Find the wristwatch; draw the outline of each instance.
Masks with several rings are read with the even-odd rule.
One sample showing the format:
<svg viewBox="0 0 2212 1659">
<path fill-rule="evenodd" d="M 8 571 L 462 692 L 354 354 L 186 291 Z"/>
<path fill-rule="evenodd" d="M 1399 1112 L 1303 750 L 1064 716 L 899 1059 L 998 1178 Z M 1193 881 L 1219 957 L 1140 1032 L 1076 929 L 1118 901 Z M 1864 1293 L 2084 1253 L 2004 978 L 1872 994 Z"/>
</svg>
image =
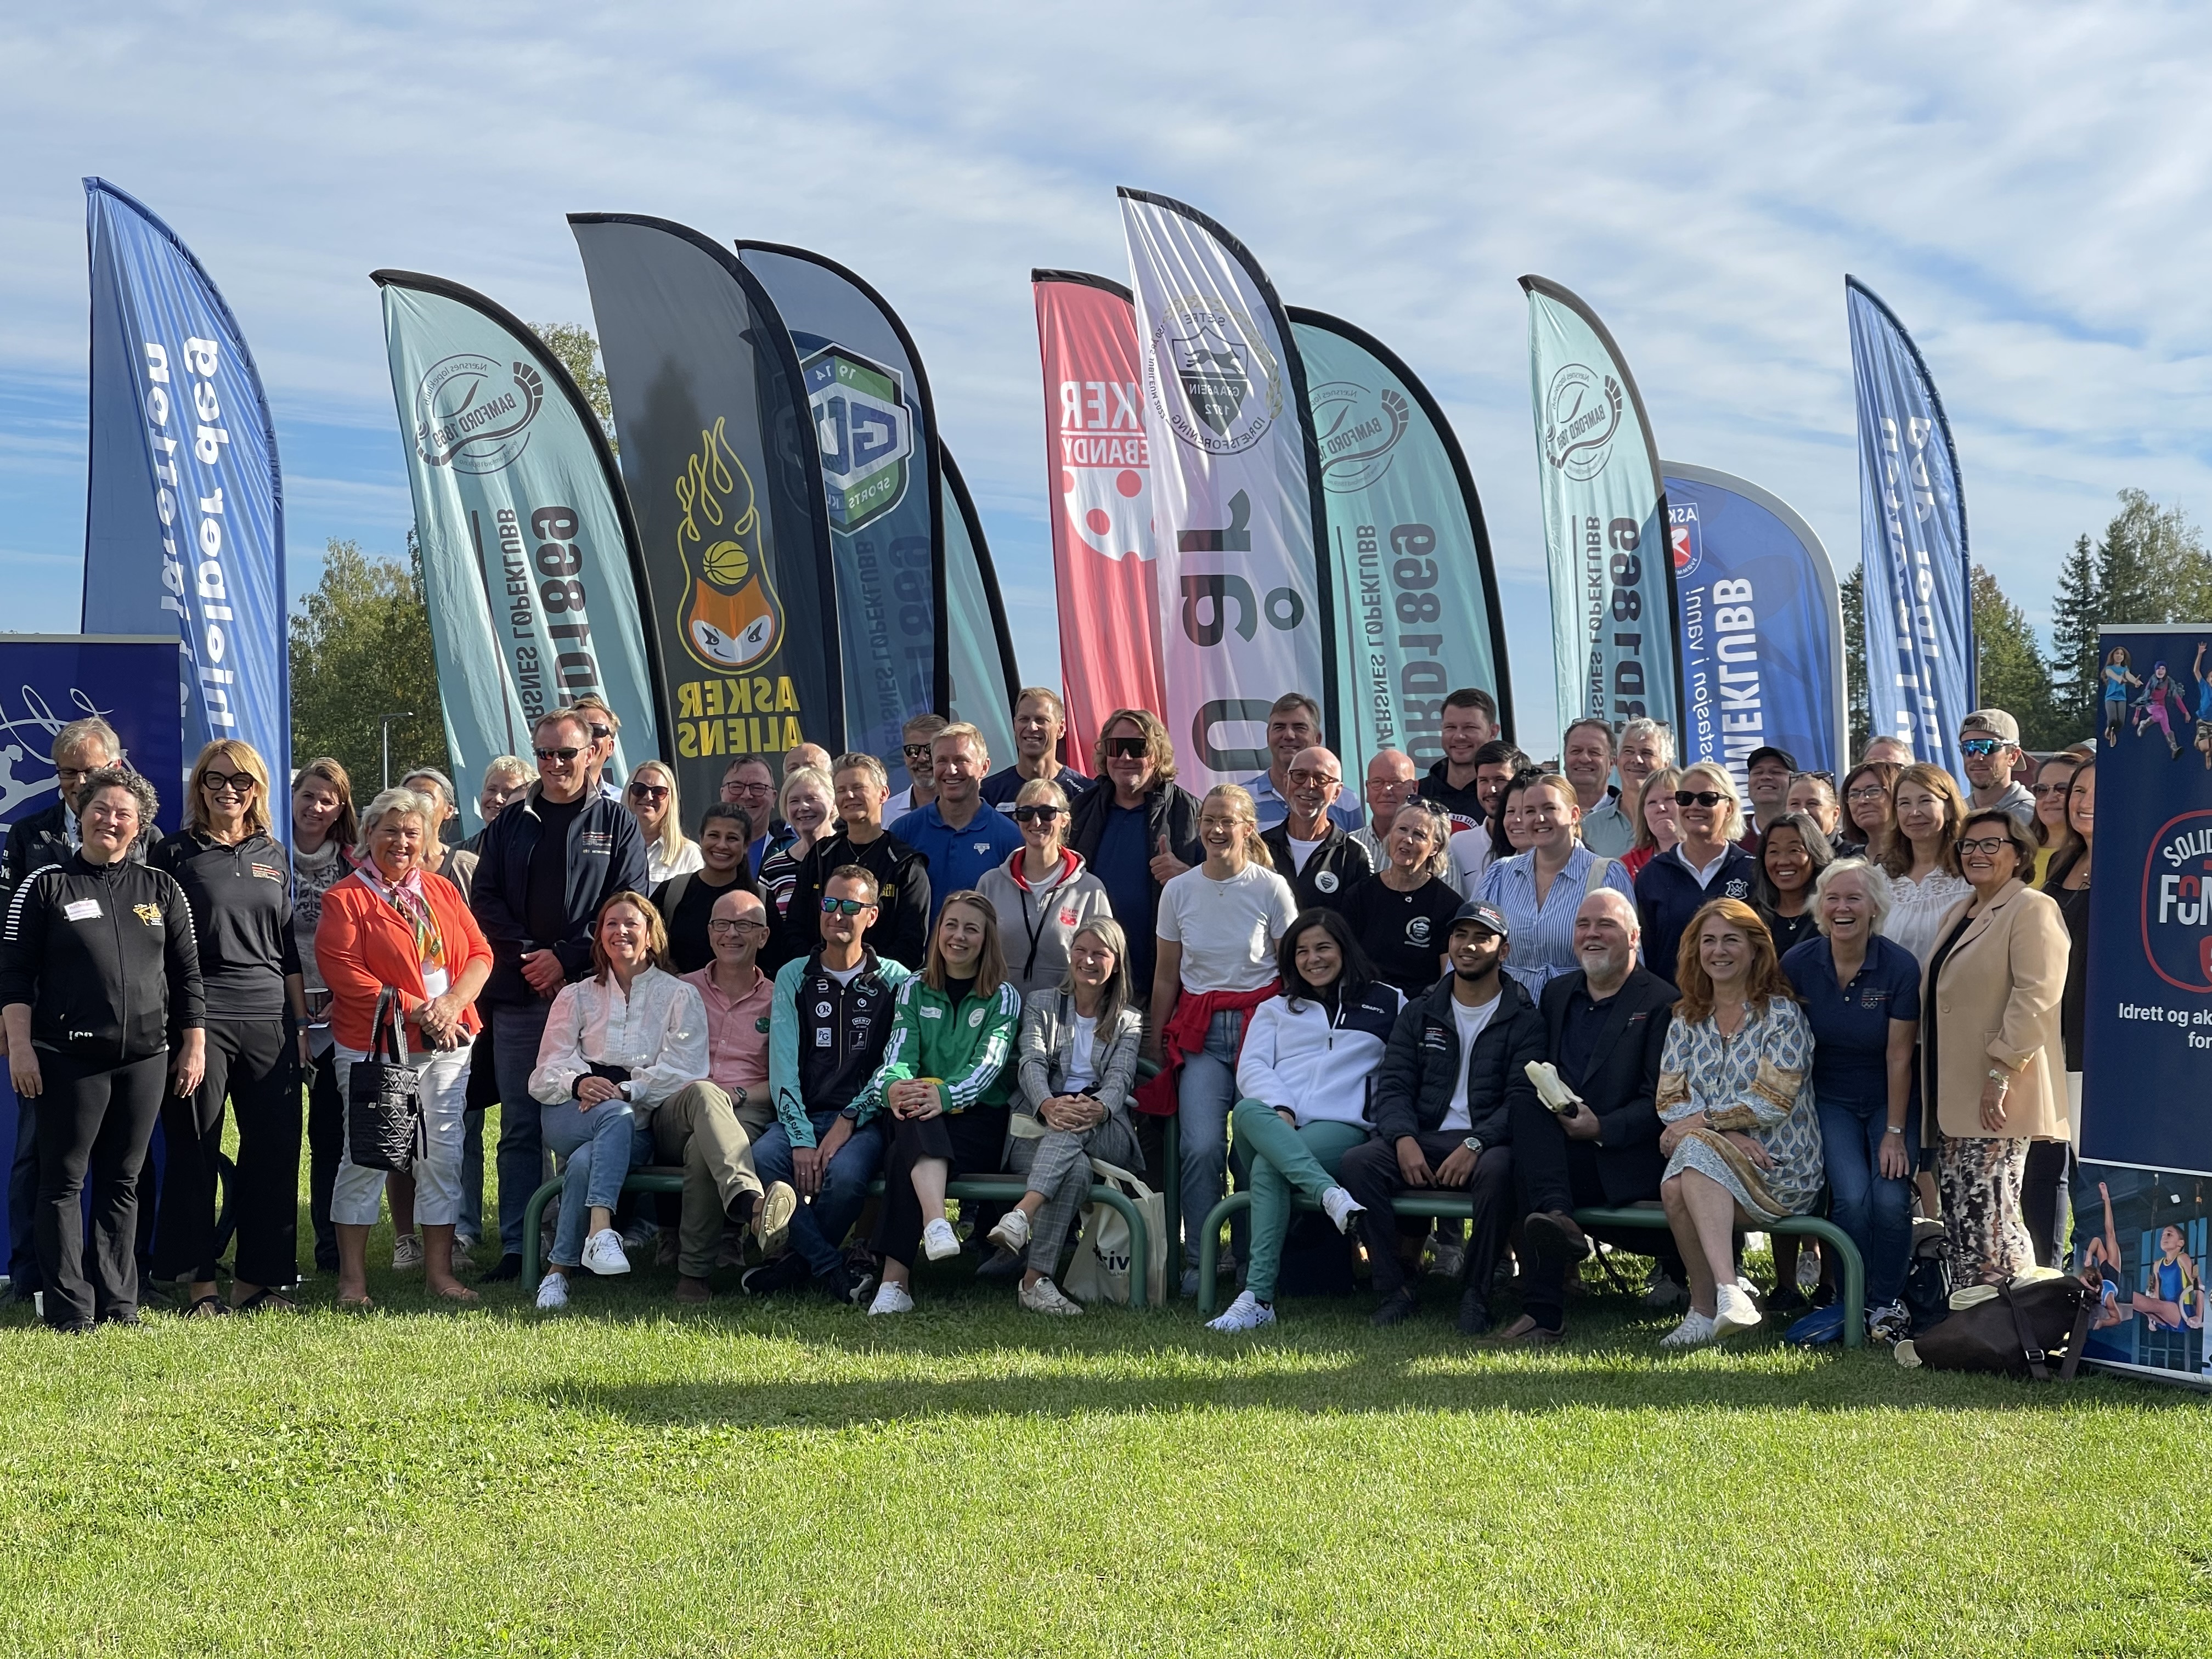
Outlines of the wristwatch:
<svg viewBox="0 0 2212 1659">
<path fill-rule="evenodd" d="M 1987 1075 L 1989 1079 L 1998 1084 L 2001 1088 L 2008 1090 L 2014 1079 L 2009 1072 L 1992 1066 L 1988 1071 Z"/>
<path fill-rule="evenodd" d="M 1483 1149 L 1483 1143 L 1476 1136 L 1469 1135 L 1463 1139 L 1462 1146 L 1478 1159 Z"/>
<path fill-rule="evenodd" d="M 1900 1126 L 1886 1126 L 1886 1134 L 1903 1136 L 1906 1131 Z"/>
</svg>

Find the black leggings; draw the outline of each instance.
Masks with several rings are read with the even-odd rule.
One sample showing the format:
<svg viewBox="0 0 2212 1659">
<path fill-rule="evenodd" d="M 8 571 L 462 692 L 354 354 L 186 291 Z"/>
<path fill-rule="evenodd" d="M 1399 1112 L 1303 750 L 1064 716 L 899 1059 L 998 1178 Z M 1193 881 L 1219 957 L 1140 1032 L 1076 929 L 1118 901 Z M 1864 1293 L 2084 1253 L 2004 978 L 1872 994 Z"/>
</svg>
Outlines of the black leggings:
<svg viewBox="0 0 2212 1659">
<path fill-rule="evenodd" d="M 44 1284 L 46 1322 L 64 1328 L 135 1315 L 139 1302 L 139 1274 L 135 1257 L 139 1176 L 166 1089 L 167 1054 L 112 1067 L 90 1068 L 70 1058 L 41 1049 L 37 1053 L 44 1088 L 34 1102 L 39 1173 L 33 1232 L 35 1249 Z M 82 1196 L 88 1178 L 91 1189 L 92 1249 L 85 1249 Z"/>
<path fill-rule="evenodd" d="M 949 1160 L 951 1176 L 998 1171 L 1002 1164 L 1009 1110 L 1001 1105 L 921 1120 L 888 1118 L 892 1127 L 891 1145 L 884 1170 L 884 1193 L 872 1247 L 878 1255 L 911 1267 L 923 1229 L 925 1218 L 911 1178 L 915 1163 L 934 1158 Z"/>
<path fill-rule="evenodd" d="M 170 1097 L 161 1111 L 167 1150 L 155 1237 L 153 1273 L 156 1279 L 212 1283 L 217 1276 L 216 1224 L 225 1102 L 235 1106 L 239 1135 L 234 1203 L 238 1217 L 234 1278 L 261 1287 L 285 1287 L 296 1282 L 297 1185 L 301 1126 L 294 1026 L 286 1019 L 244 1019 L 212 1016 L 206 1021 L 206 1068 L 202 1085 L 191 1098 Z"/>
<path fill-rule="evenodd" d="M 313 1061 L 307 1079 L 307 1138 L 310 1165 L 310 1215 L 314 1240 L 315 1263 L 319 1271 L 335 1271 L 339 1264 L 337 1237 L 330 1213 L 336 1175 L 343 1156 L 345 1128 L 343 1103 L 338 1091 L 335 1069 L 335 1048 L 329 1049 Z"/>
</svg>

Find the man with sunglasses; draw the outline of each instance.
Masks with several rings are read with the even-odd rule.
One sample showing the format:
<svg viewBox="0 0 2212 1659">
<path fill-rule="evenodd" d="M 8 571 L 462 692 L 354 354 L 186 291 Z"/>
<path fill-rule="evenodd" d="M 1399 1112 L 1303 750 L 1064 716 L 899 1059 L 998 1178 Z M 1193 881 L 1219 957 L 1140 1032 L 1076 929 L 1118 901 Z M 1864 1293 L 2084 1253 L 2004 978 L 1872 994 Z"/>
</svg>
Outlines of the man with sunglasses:
<svg viewBox="0 0 2212 1659">
<path fill-rule="evenodd" d="M 909 778 L 908 785 L 890 793 L 883 803 L 883 820 L 887 825 L 932 803 L 936 798 L 933 771 L 931 740 L 950 723 L 945 717 L 929 712 L 910 718 L 902 728 L 902 757 Z"/>
<path fill-rule="evenodd" d="M 1021 690 L 1014 709 L 1013 729 L 1018 754 L 1012 764 L 988 776 L 981 788 L 983 801 L 1010 813 L 1024 783 L 1038 779 L 1056 782 L 1070 802 L 1091 783 L 1091 779 L 1060 762 L 1060 746 L 1065 732 L 1065 710 L 1059 695 L 1046 687 L 1030 687 Z"/>
<path fill-rule="evenodd" d="M 2003 811 L 2033 832 L 2036 809 L 2034 796 L 2012 775 L 2020 756 L 2018 724 L 2010 713 L 1996 708 L 1972 711 L 1961 720 L 1959 735 L 1965 771 L 1970 786 L 1969 809 Z"/>
<path fill-rule="evenodd" d="M 1376 868 L 1365 848 L 1331 818 L 1331 810 L 1341 792 L 1341 764 L 1329 750 L 1316 746 L 1303 750 L 1293 758 L 1288 776 L 1288 814 L 1281 823 L 1264 831 L 1261 837 L 1279 872 L 1291 882 L 1299 913 L 1319 906 L 1347 914 L 1345 902 L 1352 889 Z"/>
<path fill-rule="evenodd" d="M 853 1103 L 875 1073 L 892 1030 L 897 992 L 913 971 L 867 949 L 864 937 L 876 919 L 877 884 L 870 871 L 848 864 L 830 872 L 815 908 L 819 942 L 805 957 L 787 963 L 776 974 L 770 1035 L 769 1085 L 778 1122 L 760 1136 L 752 1149 L 755 1169 L 763 1183 L 788 1182 L 802 1199 L 791 1221 L 788 1253 L 744 1274 L 742 1286 L 753 1294 L 771 1294 L 812 1281 L 836 1301 L 866 1306 L 874 1292 L 873 1276 L 854 1276 L 846 1265 L 842 1242 L 862 1209 L 885 1150 L 885 1114 L 860 1127 Z"/>
<path fill-rule="evenodd" d="M 592 925 L 605 901 L 623 891 L 643 892 L 648 883 L 647 854 L 635 820 L 621 802 L 591 787 L 596 747 L 588 716 L 566 708 L 541 715 L 532 732 L 538 781 L 504 808 L 486 830 L 471 901 L 473 912 L 493 950 L 495 966 L 478 1001 L 493 1010 L 494 1062 L 503 1112 L 497 1159 L 501 1258 L 489 1279 L 513 1279 L 520 1273 L 523 1207 L 545 1174 L 539 1109 L 528 1085 L 551 1003 L 562 985 L 591 971 Z"/>
<path fill-rule="evenodd" d="M 982 733 L 972 725 L 959 723 L 945 726 L 931 740 L 930 768 L 937 799 L 892 823 L 892 833 L 922 855 L 927 863 L 933 894 L 928 921 L 933 925 L 945 896 L 975 888 L 984 875 L 1024 846 L 1022 833 L 1007 816 L 984 804 L 980 787 L 990 762 Z"/>
<path fill-rule="evenodd" d="M 1198 836 L 1199 800 L 1176 783 L 1173 742 L 1156 714 L 1139 708 L 1113 710 L 1103 726 L 1092 752 L 1098 783 L 1075 801 L 1066 843 L 1084 858 L 1106 890 L 1114 915 L 1127 933 L 1131 982 L 1141 997 L 1150 991 L 1157 951 L 1156 922 L 1163 884 L 1204 861 Z"/>
</svg>

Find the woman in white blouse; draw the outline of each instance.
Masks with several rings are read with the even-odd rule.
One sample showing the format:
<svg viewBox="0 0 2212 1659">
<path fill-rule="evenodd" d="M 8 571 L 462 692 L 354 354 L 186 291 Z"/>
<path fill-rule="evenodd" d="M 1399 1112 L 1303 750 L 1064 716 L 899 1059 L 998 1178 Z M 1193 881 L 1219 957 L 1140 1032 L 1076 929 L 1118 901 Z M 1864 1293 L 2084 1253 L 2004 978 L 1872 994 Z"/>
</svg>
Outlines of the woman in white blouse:
<svg viewBox="0 0 2212 1659">
<path fill-rule="evenodd" d="M 622 1274 L 630 1268 L 611 1218 L 633 1158 L 650 1158 L 652 1110 L 692 1082 L 710 1075 L 704 1006 L 696 988 L 667 970 L 665 928 L 648 899 L 624 891 L 604 903 L 593 927 L 592 976 L 562 987 L 550 1012 L 529 1088 L 541 1105 L 542 1135 L 550 1149 L 566 1158 L 560 1218 L 548 1271 L 538 1289 L 537 1307 L 546 1311 L 568 1306 L 568 1278 L 580 1266 L 597 1274 Z"/>
<path fill-rule="evenodd" d="M 624 804 L 636 823 L 647 850 L 649 884 L 654 887 L 677 875 L 696 872 L 702 867 L 702 855 L 698 844 L 681 833 L 682 817 L 673 770 L 657 759 L 641 762 L 635 769 L 624 793 Z"/>
<path fill-rule="evenodd" d="M 1881 861 L 1892 880 L 1892 907 L 1882 935 L 1912 952 L 1923 971 L 1939 937 L 1941 924 L 1948 911 L 1972 891 L 1968 883 L 1953 871 L 1952 852 L 1965 818 L 1966 803 L 1956 782 L 1942 767 L 1917 763 L 1900 769 L 1892 787 L 1895 832 Z"/>
</svg>

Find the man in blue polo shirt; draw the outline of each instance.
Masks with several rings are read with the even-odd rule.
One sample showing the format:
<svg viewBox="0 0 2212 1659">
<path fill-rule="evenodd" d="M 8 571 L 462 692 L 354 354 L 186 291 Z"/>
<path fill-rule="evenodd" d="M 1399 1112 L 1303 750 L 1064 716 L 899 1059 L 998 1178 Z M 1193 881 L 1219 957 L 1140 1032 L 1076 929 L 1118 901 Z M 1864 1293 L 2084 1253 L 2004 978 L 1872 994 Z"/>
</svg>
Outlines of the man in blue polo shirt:
<svg viewBox="0 0 2212 1659">
<path fill-rule="evenodd" d="M 929 805 L 899 818 L 891 833 L 926 858 L 929 867 L 932 927 L 946 896 L 975 887 L 983 873 L 1004 863 L 1010 854 L 1024 846 L 1021 834 L 1010 817 L 983 802 L 980 786 L 991 764 L 985 740 L 975 726 L 957 722 L 939 731 L 931 741 L 932 769 L 938 797 Z"/>
</svg>

